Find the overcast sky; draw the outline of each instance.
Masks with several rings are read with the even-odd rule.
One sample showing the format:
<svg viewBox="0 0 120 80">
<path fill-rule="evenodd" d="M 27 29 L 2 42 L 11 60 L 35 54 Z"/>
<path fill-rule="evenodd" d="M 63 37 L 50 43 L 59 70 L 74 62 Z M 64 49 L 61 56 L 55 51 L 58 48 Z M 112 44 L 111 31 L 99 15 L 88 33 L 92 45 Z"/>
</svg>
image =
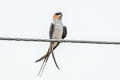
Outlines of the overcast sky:
<svg viewBox="0 0 120 80">
<path fill-rule="evenodd" d="M 55 12 L 61 11 L 63 14 L 63 21 L 62 19 L 63 24 L 67 26 L 68 32 L 66 39 L 83 40 L 107 41 L 120 41 L 120 0 L 0 0 L 0 37 L 34 38 L 47 39 L 48 37 L 50 24 L 52 21 L 52 17 Z M 120 80 L 120 45 L 115 45 L 93 44 L 82 44 L 68 43 L 64 43 L 60 44 L 58 48 L 54 51 L 56 59 L 61 70 L 58 70 L 54 64 L 52 57 L 49 58 L 47 65 L 41 78 L 40 79 L 37 75 L 42 62 L 38 63 L 33 62 L 42 56 L 46 53 L 49 45 L 49 43 L 41 42 L 16 42 L 0 41 L 0 80 Z"/>
</svg>

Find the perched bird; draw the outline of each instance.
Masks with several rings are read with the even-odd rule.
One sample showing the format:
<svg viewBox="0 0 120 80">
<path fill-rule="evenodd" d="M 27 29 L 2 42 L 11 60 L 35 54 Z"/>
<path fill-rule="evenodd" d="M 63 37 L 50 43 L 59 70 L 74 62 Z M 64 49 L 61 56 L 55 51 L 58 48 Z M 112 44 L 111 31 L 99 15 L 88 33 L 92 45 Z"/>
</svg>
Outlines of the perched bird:
<svg viewBox="0 0 120 80">
<path fill-rule="evenodd" d="M 61 12 L 58 12 L 54 14 L 53 17 L 53 23 L 51 23 L 51 24 L 49 32 L 49 38 L 52 39 L 64 39 L 65 38 L 67 34 L 67 30 L 66 26 L 63 25 L 61 19 L 62 21 L 62 16 L 63 16 Z M 50 42 L 50 45 L 47 52 L 44 56 L 34 62 L 40 62 L 38 61 L 44 60 L 42 64 L 38 75 L 43 73 L 45 67 L 47 62 L 50 55 L 51 54 L 52 54 L 53 59 L 57 68 L 59 69 L 59 65 L 58 67 L 53 51 L 53 50 L 57 48 L 56 47 L 61 43 L 59 42 Z"/>
</svg>

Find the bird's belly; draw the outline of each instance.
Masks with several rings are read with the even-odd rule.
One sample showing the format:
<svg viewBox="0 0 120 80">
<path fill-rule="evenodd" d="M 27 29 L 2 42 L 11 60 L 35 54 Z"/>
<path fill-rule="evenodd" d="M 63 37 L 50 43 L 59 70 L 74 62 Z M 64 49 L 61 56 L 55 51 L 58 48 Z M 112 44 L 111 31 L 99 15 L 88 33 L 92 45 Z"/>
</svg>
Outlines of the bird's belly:
<svg viewBox="0 0 120 80">
<path fill-rule="evenodd" d="M 53 38 L 56 39 L 61 39 L 62 37 L 63 31 L 63 27 L 61 26 L 56 26 L 54 29 Z"/>
</svg>

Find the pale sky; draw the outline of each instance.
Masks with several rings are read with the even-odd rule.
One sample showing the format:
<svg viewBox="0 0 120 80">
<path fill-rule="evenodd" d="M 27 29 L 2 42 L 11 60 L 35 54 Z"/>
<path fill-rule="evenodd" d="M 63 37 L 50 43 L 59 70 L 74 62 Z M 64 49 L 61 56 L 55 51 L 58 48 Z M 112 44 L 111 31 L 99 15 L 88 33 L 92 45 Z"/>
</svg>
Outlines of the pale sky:
<svg viewBox="0 0 120 80">
<path fill-rule="evenodd" d="M 58 0 L 18 0 L 0 0 L 0 37 L 34 38 L 47 39 L 48 37 L 50 24 L 52 21 L 52 17 L 55 12 L 61 11 L 63 14 L 63 19 L 62 21 L 65 26 L 67 26 L 68 32 L 66 39 L 77 40 L 84 40 L 107 41 L 120 41 L 120 0 Z M 64 43 L 60 44 L 58 48 L 54 51 L 56 59 L 60 68 L 58 71 L 54 64 L 53 60 L 51 56 L 50 57 L 47 64 L 43 74 L 40 79 L 37 75 L 42 62 L 37 63 L 33 62 L 44 55 L 47 51 L 49 43 L 41 42 L 30 42 L 0 41 L 0 80 L 120 80 L 120 45 L 115 45 L 93 44 L 88 44 L 68 43 Z"/>
</svg>

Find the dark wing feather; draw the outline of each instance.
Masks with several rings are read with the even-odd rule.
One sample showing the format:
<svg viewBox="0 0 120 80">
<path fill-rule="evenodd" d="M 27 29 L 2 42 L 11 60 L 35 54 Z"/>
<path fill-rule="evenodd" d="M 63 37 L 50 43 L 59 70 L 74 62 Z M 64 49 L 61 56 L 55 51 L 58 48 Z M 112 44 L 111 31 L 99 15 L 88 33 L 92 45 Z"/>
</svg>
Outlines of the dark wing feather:
<svg viewBox="0 0 120 80">
<path fill-rule="evenodd" d="M 62 39 L 64 39 L 65 38 L 67 34 L 67 30 L 66 26 L 63 26 L 63 30 Z"/>
<path fill-rule="evenodd" d="M 52 39 L 54 28 L 54 24 L 52 22 L 50 27 L 49 34 L 49 38 Z"/>
</svg>

